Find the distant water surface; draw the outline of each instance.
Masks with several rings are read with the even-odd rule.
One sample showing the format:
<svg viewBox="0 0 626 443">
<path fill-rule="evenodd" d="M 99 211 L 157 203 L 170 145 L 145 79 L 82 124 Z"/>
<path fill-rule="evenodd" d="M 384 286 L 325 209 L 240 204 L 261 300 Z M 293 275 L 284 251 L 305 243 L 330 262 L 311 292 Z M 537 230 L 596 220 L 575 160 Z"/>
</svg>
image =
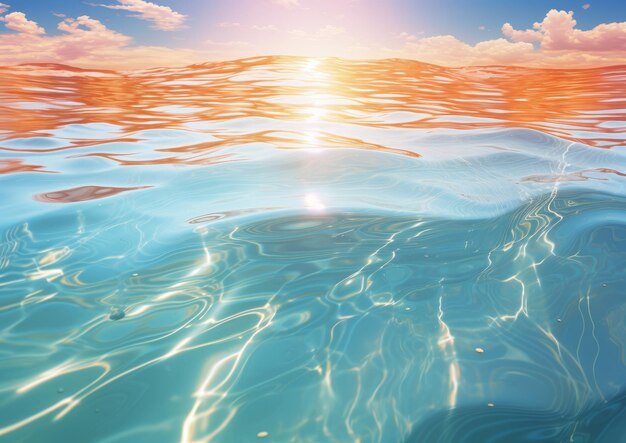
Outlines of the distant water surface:
<svg viewBox="0 0 626 443">
<path fill-rule="evenodd" d="M 445 68 L 406 60 L 356 61 L 278 57 L 265 57 L 179 68 L 124 72 L 82 70 L 59 65 L 27 65 L 0 69 L 0 441 L 13 442 L 399 442 L 597 442 L 626 442 L 626 66 L 576 71 L 493 67 Z"/>
</svg>

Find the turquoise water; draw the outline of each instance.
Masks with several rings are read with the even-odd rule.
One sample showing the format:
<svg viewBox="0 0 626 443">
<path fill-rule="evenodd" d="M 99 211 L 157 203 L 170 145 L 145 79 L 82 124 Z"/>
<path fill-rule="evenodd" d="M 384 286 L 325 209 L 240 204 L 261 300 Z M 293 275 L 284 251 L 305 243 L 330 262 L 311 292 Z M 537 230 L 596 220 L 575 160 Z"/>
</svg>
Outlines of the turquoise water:
<svg viewBox="0 0 626 443">
<path fill-rule="evenodd" d="M 626 69 L 620 67 L 581 71 L 530 71 L 519 68 L 442 68 L 406 61 L 356 62 L 286 58 L 263 58 L 174 69 L 123 73 L 84 71 L 48 65 L 2 69 L 0 131 L 0 441 L 15 442 L 608 442 L 626 441 Z"/>
</svg>

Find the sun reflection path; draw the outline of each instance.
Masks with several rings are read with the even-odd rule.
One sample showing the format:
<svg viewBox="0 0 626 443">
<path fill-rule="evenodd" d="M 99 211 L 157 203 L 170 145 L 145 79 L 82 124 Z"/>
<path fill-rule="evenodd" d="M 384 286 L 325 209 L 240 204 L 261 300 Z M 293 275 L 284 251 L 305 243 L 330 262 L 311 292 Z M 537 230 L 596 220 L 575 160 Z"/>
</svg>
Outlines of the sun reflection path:
<svg viewBox="0 0 626 443">
<path fill-rule="evenodd" d="M 596 147 L 607 148 L 620 145 L 623 128 L 618 123 L 626 118 L 622 102 L 625 92 L 623 67 L 588 70 L 533 70 L 531 74 L 520 68 L 446 68 L 404 60 L 354 61 L 326 58 L 263 57 L 251 59 L 200 65 L 184 68 L 121 73 L 72 70 L 69 76 L 62 67 L 2 68 L 0 119 L 4 131 L 0 138 L 0 152 L 11 153 L 11 158 L 0 160 L 0 174 L 62 172 L 71 158 L 98 157 L 124 166 L 169 165 L 199 166 L 239 160 L 227 149 L 257 142 L 265 142 L 275 129 L 274 120 L 300 136 L 289 139 L 290 148 L 325 148 L 334 144 L 357 149 L 392 150 L 397 153 L 419 153 L 418 149 L 408 150 L 389 139 L 382 143 L 355 137 L 352 125 L 401 130 L 525 128 Z M 196 137 L 178 146 L 168 146 L 168 142 L 153 143 L 151 134 L 162 138 L 164 129 L 179 131 L 186 127 L 200 130 L 206 137 Z M 55 164 L 55 168 L 36 163 L 39 154 L 67 151 L 64 160 Z M 45 103 L 55 106 L 55 110 L 19 107 L 22 102 Z M 259 119 L 259 131 L 250 131 L 243 122 L 251 118 Z M 168 140 L 184 140 L 182 132 Z M 243 123 L 222 127 L 228 121 Z M 36 81 L 37 88 L 24 86 Z"/>
</svg>

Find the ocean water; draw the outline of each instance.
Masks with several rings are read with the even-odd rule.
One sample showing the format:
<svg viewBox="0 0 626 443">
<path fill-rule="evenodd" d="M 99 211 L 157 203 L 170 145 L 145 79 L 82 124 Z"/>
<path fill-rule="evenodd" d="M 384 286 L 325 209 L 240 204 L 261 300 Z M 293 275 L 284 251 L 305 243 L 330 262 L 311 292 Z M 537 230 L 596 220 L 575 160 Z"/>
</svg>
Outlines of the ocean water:
<svg viewBox="0 0 626 443">
<path fill-rule="evenodd" d="M 447 68 L 401 60 L 362 62 L 328 59 L 266 57 L 177 68 L 126 72 L 92 71 L 57 65 L 31 65 L 0 69 L 0 442 L 407 442 L 626 442 L 626 66 L 587 70 L 542 70 L 494 67 Z"/>
</svg>

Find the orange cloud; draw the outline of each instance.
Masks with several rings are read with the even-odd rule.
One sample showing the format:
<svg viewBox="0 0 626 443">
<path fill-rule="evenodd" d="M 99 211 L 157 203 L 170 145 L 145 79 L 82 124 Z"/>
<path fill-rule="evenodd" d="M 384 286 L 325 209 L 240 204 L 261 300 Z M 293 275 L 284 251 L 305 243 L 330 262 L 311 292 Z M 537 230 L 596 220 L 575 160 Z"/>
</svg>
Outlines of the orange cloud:
<svg viewBox="0 0 626 443">
<path fill-rule="evenodd" d="M 183 28 L 186 16 L 175 11 L 169 7 L 160 5 L 142 0 L 118 0 L 119 5 L 98 5 L 110 9 L 125 10 L 138 13 L 134 17 L 153 22 L 153 28 L 166 31 L 172 31 Z"/>
</svg>

